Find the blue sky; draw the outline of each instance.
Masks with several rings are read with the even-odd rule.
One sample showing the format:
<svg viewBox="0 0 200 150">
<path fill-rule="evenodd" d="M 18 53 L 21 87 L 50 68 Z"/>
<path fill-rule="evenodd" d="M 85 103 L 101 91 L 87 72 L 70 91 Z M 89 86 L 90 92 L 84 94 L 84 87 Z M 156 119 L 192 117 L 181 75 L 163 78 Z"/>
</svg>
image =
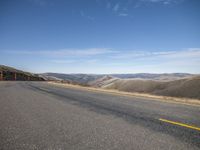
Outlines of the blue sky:
<svg viewBox="0 0 200 150">
<path fill-rule="evenodd" d="M 7 65 L 37 73 L 46 72 L 75 73 L 137 73 L 141 72 L 154 73 L 188 72 L 189 73 L 200 73 L 200 0 L 0 0 L 0 64 Z"/>
</svg>

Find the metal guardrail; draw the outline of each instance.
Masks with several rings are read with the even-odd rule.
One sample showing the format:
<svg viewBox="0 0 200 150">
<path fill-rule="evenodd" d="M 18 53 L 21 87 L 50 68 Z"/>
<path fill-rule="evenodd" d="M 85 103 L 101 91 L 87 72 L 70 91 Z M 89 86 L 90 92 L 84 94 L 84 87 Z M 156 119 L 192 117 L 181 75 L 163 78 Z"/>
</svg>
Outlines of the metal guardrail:
<svg viewBox="0 0 200 150">
<path fill-rule="evenodd" d="M 4 81 L 8 80 L 13 81 L 44 81 L 44 79 L 40 77 L 31 76 L 21 73 L 6 71 L 0 71 L 0 81 Z"/>
<path fill-rule="evenodd" d="M 0 71 L 0 81 L 3 80 L 3 73 L 4 72 Z"/>
</svg>

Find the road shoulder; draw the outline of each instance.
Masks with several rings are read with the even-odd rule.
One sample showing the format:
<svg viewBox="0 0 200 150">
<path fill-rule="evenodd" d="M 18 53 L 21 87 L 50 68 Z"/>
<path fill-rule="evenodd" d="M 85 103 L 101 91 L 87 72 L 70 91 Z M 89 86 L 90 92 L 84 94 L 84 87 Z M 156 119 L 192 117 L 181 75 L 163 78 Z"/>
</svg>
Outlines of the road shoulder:
<svg viewBox="0 0 200 150">
<path fill-rule="evenodd" d="M 200 107 L 200 100 L 196 99 L 184 98 L 180 98 L 164 96 L 160 96 L 148 94 L 138 93 L 133 93 L 120 91 L 114 90 L 108 90 L 97 88 L 89 87 L 85 87 L 77 85 L 59 83 L 55 82 L 46 82 L 49 84 L 57 86 L 66 88 L 70 88 L 75 89 L 88 91 L 92 92 L 103 93 L 109 94 L 122 96 L 131 97 L 145 98 L 145 100 L 150 100 L 163 102 L 168 103 L 172 103 L 186 105 L 191 106 Z"/>
</svg>

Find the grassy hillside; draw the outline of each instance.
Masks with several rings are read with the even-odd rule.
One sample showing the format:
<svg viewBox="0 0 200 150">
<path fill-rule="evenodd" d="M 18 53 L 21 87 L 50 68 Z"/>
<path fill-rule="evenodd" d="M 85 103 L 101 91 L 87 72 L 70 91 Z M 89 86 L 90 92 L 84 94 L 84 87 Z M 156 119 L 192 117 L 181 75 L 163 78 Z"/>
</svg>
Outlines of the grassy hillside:
<svg viewBox="0 0 200 150">
<path fill-rule="evenodd" d="M 89 82 L 94 81 L 103 76 L 103 75 L 86 74 L 69 74 L 53 73 L 45 73 L 40 75 L 43 75 L 41 76 L 52 77 L 50 78 L 54 77 L 58 80 L 62 80 L 67 81 L 78 84 L 83 85 L 88 85 Z"/>
<path fill-rule="evenodd" d="M 96 87 L 101 87 L 106 86 L 116 81 L 117 80 L 119 79 L 114 77 L 107 75 L 106 76 L 100 77 L 98 79 L 90 81 L 88 84 L 89 86 Z"/>
<path fill-rule="evenodd" d="M 122 79 L 136 79 L 151 80 L 166 81 L 170 81 L 174 80 L 181 79 L 194 76 L 194 75 L 186 73 L 166 73 L 160 74 L 144 73 L 137 73 L 135 74 L 111 74 L 111 76 L 116 77 Z"/>
<path fill-rule="evenodd" d="M 110 89 L 114 89 L 122 91 L 130 92 L 134 92 L 145 93 L 164 96 L 180 97 L 195 98 L 200 99 L 200 76 L 189 74 L 184 73 L 162 74 L 150 74 L 146 73 L 142 74 L 118 74 L 106 75 L 84 74 L 66 74 L 51 73 L 47 73 L 42 75 L 54 77 L 59 80 L 60 80 L 65 83 L 76 84 L 98 88 Z"/>
<path fill-rule="evenodd" d="M 137 80 L 123 79 L 119 79 L 114 82 L 111 84 L 106 85 L 102 86 L 102 88 L 111 89 L 116 89 L 121 91 L 132 92 L 148 93 L 151 94 L 167 96 L 177 97 L 181 97 L 194 98 L 200 99 L 200 76 L 195 76 L 197 77 L 194 77 L 183 79 L 172 81 L 165 82 L 149 80 Z"/>
<path fill-rule="evenodd" d="M 95 84 L 95 82 L 99 82 L 99 80 L 101 80 L 106 77 L 109 77 L 123 79 L 137 79 L 148 80 L 165 81 L 171 81 L 179 79 L 182 79 L 195 76 L 193 74 L 181 73 L 162 74 L 153 74 L 147 73 L 129 74 L 70 74 L 52 73 L 43 73 L 45 74 L 40 74 L 44 77 L 51 80 L 51 79 L 60 80 L 65 80 L 82 84 L 90 85 L 91 84 Z"/>
</svg>

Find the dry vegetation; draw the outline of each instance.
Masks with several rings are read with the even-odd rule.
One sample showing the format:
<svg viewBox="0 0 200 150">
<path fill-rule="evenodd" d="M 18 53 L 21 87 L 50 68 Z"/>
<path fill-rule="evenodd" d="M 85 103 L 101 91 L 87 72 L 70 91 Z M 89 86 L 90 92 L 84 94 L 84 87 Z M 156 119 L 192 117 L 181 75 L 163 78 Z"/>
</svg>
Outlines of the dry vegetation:
<svg viewBox="0 0 200 150">
<path fill-rule="evenodd" d="M 196 76 L 198 77 L 193 77 L 189 78 L 166 82 L 157 81 L 137 80 L 124 79 L 122 80 L 120 79 L 113 83 L 105 86 L 101 88 L 110 89 L 115 89 L 121 91 L 132 92 L 147 93 L 156 95 L 169 96 L 174 97 L 178 97 L 193 98 L 200 99 L 200 76 Z"/>
<path fill-rule="evenodd" d="M 200 99 L 200 76 L 195 76 L 169 81 L 148 80 L 140 79 L 123 79 L 114 77 L 107 75 L 106 76 L 100 77 L 94 80 L 90 80 L 90 82 L 87 82 L 84 86 L 86 86 L 100 89 L 109 90 L 123 91 L 124 92 L 142 94 L 162 96 L 184 98 Z M 83 85 L 84 84 L 77 82 L 65 82 L 69 84 L 74 84 L 83 86 Z"/>
<path fill-rule="evenodd" d="M 188 105 L 196 106 L 200 107 L 200 101 L 197 99 L 185 98 L 181 98 L 166 96 L 161 96 L 144 93 L 130 92 L 125 92 L 112 89 L 106 89 L 90 87 L 84 87 L 79 85 L 67 84 L 66 83 L 64 84 L 60 82 L 56 82 L 52 81 L 47 83 L 55 85 L 58 86 L 60 86 L 68 88 L 74 88 L 76 89 L 90 91 L 104 93 L 112 94 L 122 96 L 137 97 L 141 97 L 139 98 L 145 97 L 146 100 L 165 101 L 163 102 L 178 103 Z"/>
</svg>

